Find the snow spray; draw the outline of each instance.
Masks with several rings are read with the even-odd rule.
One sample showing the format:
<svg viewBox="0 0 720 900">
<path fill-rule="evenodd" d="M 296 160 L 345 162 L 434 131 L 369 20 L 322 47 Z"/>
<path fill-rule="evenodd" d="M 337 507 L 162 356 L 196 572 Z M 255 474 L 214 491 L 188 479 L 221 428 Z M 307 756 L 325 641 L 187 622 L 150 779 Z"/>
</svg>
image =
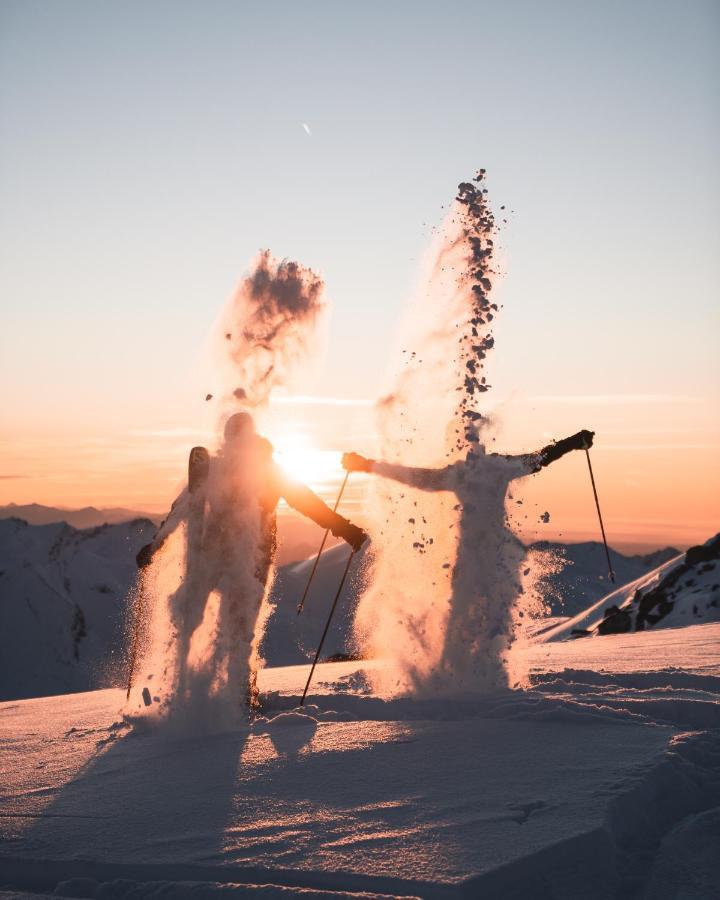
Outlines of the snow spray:
<svg viewBox="0 0 720 900">
<path fill-rule="evenodd" d="M 382 460 L 375 465 L 369 510 L 374 541 L 367 590 L 360 599 L 355 622 L 355 639 L 361 652 L 392 661 L 390 666 L 373 674 L 375 689 L 385 694 L 440 695 L 461 692 L 492 692 L 509 686 L 505 658 L 514 630 L 513 610 L 531 570 L 523 564 L 526 551 L 509 527 L 505 501 L 509 481 L 530 471 L 523 459 L 485 452 L 492 421 L 480 408 L 489 389 L 487 362 L 495 343 L 492 328 L 499 306 L 490 298 L 498 275 L 495 263 L 496 228 L 484 185 L 484 170 L 479 171 L 472 183 L 462 183 L 450 211 L 434 237 L 421 283 L 401 327 L 403 364 L 391 375 L 391 391 L 377 405 Z"/>
<path fill-rule="evenodd" d="M 250 274 L 243 279 L 219 321 L 215 357 L 220 361 L 222 388 L 218 393 L 218 424 L 226 432 L 210 462 L 207 477 L 199 493 L 183 490 L 155 540 L 159 548 L 139 579 L 137 589 L 141 636 L 136 688 L 130 698 L 130 710 L 197 726 L 221 727 L 237 720 L 238 712 L 252 695 L 254 673 L 260 663 L 258 649 L 270 611 L 267 598 L 273 575 L 274 510 L 262 509 L 263 497 L 271 477 L 272 447 L 254 431 L 251 416 L 231 418 L 235 412 L 251 413 L 257 422 L 275 388 L 289 386 L 298 367 L 309 356 L 318 324 L 326 308 L 323 281 L 316 273 L 293 262 L 276 260 L 266 250 L 260 254 Z M 242 434 L 228 434 L 226 423 L 241 422 Z"/>
<path fill-rule="evenodd" d="M 252 273 L 243 279 L 220 321 L 219 333 L 223 345 L 218 354 L 223 361 L 225 389 L 223 406 L 231 410 L 238 404 L 255 409 L 265 406 L 273 389 L 290 385 L 301 363 L 306 363 L 314 354 L 319 323 L 327 309 L 322 278 L 311 270 L 291 261 L 274 259 L 268 251 L 262 251 L 257 259 Z"/>
</svg>

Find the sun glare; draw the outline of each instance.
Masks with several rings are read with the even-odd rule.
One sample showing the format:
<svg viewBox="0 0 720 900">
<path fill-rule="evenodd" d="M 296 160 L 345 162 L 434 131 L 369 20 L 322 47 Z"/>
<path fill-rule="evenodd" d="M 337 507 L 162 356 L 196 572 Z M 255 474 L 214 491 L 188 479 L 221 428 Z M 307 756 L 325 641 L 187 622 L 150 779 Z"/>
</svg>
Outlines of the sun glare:
<svg viewBox="0 0 720 900">
<path fill-rule="evenodd" d="M 313 446 L 306 435 L 296 432 L 276 436 L 273 440 L 275 449 L 274 458 L 287 475 L 314 488 L 319 488 L 342 478 L 343 472 L 340 462 L 340 455 L 338 451 L 321 450 Z"/>
</svg>

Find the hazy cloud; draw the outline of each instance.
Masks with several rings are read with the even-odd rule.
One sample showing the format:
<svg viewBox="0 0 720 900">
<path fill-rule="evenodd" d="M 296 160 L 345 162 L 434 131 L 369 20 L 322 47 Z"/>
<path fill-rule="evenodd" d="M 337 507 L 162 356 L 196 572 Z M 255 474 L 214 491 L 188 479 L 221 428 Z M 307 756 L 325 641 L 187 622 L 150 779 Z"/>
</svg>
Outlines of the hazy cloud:
<svg viewBox="0 0 720 900">
<path fill-rule="evenodd" d="M 606 444 L 602 444 L 602 450 L 638 451 L 642 450 L 663 451 L 713 450 L 720 450 L 720 443 L 658 443 Z"/>
<path fill-rule="evenodd" d="M 308 395 L 296 395 L 294 396 L 274 396 L 270 399 L 271 404 L 288 405 L 317 405 L 359 407 L 370 407 L 374 405 L 374 401 L 366 398 L 343 398 Z"/>
<path fill-rule="evenodd" d="M 700 397 L 688 395 L 651 394 L 590 394 L 586 395 L 539 395 L 527 398 L 532 402 L 544 403 L 553 403 L 567 405 L 611 405 L 680 404 L 699 404 L 705 401 Z"/>
<path fill-rule="evenodd" d="M 193 438 L 198 437 L 208 439 L 212 437 L 212 433 L 191 428 L 181 426 L 162 429 L 153 429 L 135 430 L 128 432 L 131 437 L 152 438 L 166 438 L 170 439 L 177 438 Z"/>
</svg>

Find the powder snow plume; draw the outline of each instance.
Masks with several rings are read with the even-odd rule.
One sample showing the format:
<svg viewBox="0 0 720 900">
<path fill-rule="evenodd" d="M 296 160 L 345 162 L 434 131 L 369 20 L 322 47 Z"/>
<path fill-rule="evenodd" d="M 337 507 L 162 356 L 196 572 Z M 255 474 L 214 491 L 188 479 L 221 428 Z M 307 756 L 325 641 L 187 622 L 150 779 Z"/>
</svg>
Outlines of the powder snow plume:
<svg viewBox="0 0 720 900">
<path fill-rule="evenodd" d="M 494 344 L 492 326 L 498 307 L 490 297 L 497 274 L 494 263 L 496 230 L 481 169 L 472 183 L 461 183 L 453 207 L 435 236 L 422 282 L 401 327 L 404 362 L 391 378 L 391 392 L 378 403 L 381 457 L 372 480 L 371 529 L 374 539 L 368 587 L 359 604 L 355 624 L 356 642 L 364 652 L 393 661 L 391 668 L 380 673 L 375 688 L 384 693 L 443 694 L 460 691 L 494 691 L 508 686 L 504 658 L 512 638 L 514 606 L 523 589 L 521 583 L 524 548 L 508 527 L 504 498 L 510 481 L 529 472 L 522 458 L 486 453 L 484 445 L 490 423 L 480 406 L 489 386 L 486 365 Z"/>
<path fill-rule="evenodd" d="M 300 364 L 307 362 L 315 345 L 318 324 L 326 309 L 323 280 L 318 274 L 296 262 L 276 259 L 266 250 L 260 253 L 250 274 L 243 278 L 222 316 L 219 330 L 221 346 L 217 349 L 223 362 L 224 397 L 223 405 L 231 410 L 239 405 L 251 408 L 265 406 L 274 388 L 290 386 Z"/>
<path fill-rule="evenodd" d="M 325 309 L 323 281 L 318 275 L 294 262 L 277 261 L 266 250 L 260 254 L 250 274 L 243 279 L 222 316 L 219 355 L 223 370 L 220 417 L 226 431 L 209 463 L 206 480 L 199 491 L 182 490 L 154 543 L 154 555 L 136 585 L 135 619 L 130 628 L 130 645 L 136 647 L 135 686 L 128 708 L 131 717 L 139 714 L 146 720 L 169 720 L 176 726 L 193 729 L 220 728 L 235 721 L 254 692 L 252 674 L 261 662 L 258 651 L 269 612 L 267 598 L 273 580 L 274 506 L 263 505 L 272 483 L 272 446 L 256 432 L 247 410 L 256 415 L 266 406 L 273 388 L 290 386 L 299 367 L 307 366 L 319 320 Z"/>
</svg>

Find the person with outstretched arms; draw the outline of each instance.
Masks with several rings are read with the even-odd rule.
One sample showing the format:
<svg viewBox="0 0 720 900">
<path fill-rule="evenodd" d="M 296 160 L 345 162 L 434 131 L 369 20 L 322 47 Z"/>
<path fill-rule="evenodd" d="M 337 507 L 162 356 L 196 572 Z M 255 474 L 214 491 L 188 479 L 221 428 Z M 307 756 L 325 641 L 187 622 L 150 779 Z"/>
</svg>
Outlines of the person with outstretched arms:
<svg viewBox="0 0 720 900">
<path fill-rule="evenodd" d="M 535 473 L 574 450 L 589 449 L 593 445 L 594 431 L 582 430 L 576 434 L 548 445 L 534 453 L 518 455 L 486 454 L 482 446 L 470 451 L 465 460 L 440 468 L 411 467 L 370 459 L 354 452 L 345 453 L 342 458 L 342 464 L 346 471 L 358 471 L 376 474 L 422 490 L 432 491 L 443 490 L 451 491 L 475 472 L 486 471 L 488 466 L 498 472 L 505 471 L 507 483 L 515 478 Z"/>
<path fill-rule="evenodd" d="M 509 486 L 513 480 L 538 472 L 575 450 L 585 450 L 593 445 L 594 432 L 583 430 L 572 436 L 546 446 L 534 453 L 515 455 L 487 453 L 479 441 L 474 443 L 464 459 L 440 468 L 423 468 L 370 459 L 353 452 L 343 454 L 342 463 L 347 472 L 367 472 L 422 491 L 453 493 L 457 498 L 458 526 L 456 547 L 451 576 L 451 597 L 443 650 L 444 659 L 453 659 L 453 672 L 466 686 L 479 683 L 502 686 L 502 673 L 495 664 L 498 654 L 475 652 L 467 649 L 480 639 L 489 645 L 496 641 L 506 646 L 506 636 L 512 632 L 512 609 L 522 590 L 520 571 L 527 550 L 509 527 L 505 504 Z M 424 530 L 431 536 L 434 523 L 429 519 Z M 421 545 L 409 543 L 408 552 Z"/>
</svg>

